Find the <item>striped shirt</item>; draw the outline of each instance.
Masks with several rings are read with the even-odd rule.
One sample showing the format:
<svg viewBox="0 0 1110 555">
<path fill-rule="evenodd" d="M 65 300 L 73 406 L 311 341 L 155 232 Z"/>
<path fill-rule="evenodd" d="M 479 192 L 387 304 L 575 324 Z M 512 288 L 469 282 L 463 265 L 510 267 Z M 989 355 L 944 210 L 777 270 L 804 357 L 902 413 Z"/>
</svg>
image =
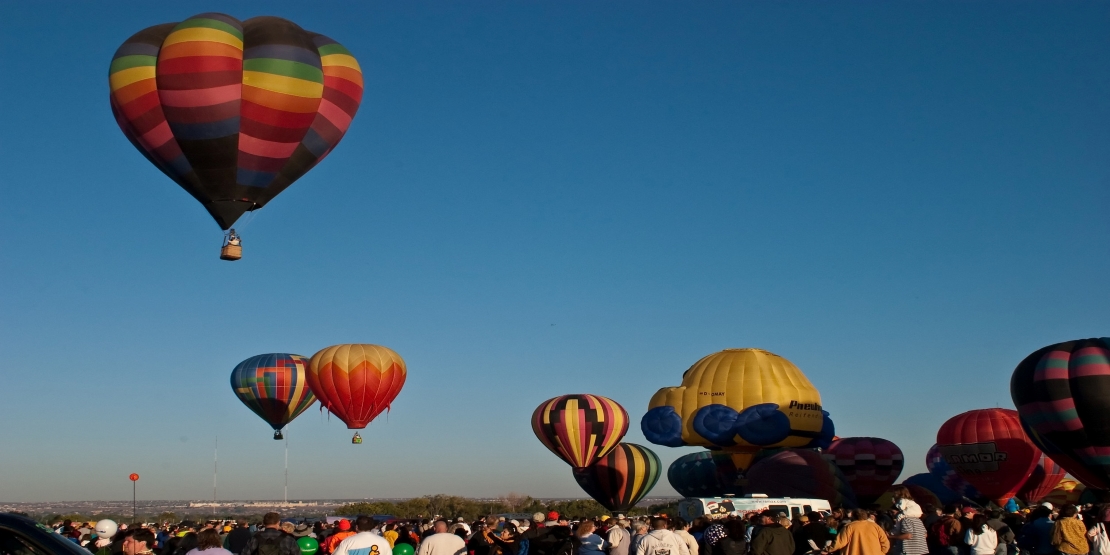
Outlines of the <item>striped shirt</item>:
<svg viewBox="0 0 1110 555">
<path fill-rule="evenodd" d="M 922 521 L 918 518 L 912 517 L 904 517 L 896 523 L 891 531 L 893 535 L 910 534 L 912 538 L 904 540 L 894 540 L 890 553 L 893 555 L 923 555 L 929 552 L 926 539 L 927 533 Z"/>
</svg>

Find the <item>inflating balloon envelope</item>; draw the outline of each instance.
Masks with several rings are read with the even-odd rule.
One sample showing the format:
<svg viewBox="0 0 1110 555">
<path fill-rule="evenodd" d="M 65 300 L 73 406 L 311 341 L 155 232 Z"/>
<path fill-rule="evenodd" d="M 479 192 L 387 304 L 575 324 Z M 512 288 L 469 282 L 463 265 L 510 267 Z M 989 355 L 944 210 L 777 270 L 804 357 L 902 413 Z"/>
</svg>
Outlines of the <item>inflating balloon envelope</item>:
<svg viewBox="0 0 1110 555">
<path fill-rule="evenodd" d="M 730 455 L 736 468 L 742 471 L 750 466 L 755 455 L 763 448 L 784 447 L 828 447 L 834 435 L 834 425 L 821 405 L 820 394 L 799 369 L 783 357 L 758 349 L 730 349 L 704 357 L 685 372 L 680 386 L 660 389 L 651 399 L 648 411 L 641 420 L 641 430 L 651 443 L 674 447 L 695 445 L 718 449 Z"/>
</svg>

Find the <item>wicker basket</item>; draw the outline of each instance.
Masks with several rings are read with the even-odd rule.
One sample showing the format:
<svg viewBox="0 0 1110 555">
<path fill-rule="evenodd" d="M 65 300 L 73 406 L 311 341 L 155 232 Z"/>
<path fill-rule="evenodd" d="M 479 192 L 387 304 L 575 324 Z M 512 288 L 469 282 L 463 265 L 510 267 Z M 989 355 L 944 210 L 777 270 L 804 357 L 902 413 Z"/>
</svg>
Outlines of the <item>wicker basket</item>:
<svg viewBox="0 0 1110 555">
<path fill-rule="evenodd" d="M 225 260 L 233 261 L 241 259 L 242 251 L 242 245 L 229 245 L 222 246 L 220 257 L 220 259 Z"/>
</svg>

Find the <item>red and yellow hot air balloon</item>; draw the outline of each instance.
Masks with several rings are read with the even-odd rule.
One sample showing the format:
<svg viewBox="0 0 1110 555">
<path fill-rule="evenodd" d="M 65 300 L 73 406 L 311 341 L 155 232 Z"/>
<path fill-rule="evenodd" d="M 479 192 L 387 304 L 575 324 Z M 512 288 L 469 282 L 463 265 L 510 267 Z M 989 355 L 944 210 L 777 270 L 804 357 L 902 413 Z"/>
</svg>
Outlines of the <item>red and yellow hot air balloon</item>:
<svg viewBox="0 0 1110 555">
<path fill-rule="evenodd" d="M 407 374 L 405 362 L 397 353 L 386 347 L 369 344 L 342 344 L 328 347 L 318 352 L 311 358 L 306 376 L 309 386 L 324 408 L 344 422 L 349 429 L 362 429 L 382 412 L 388 410 L 404 385 Z M 355 444 L 363 442 L 357 431 L 351 441 Z"/>
<path fill-rule="evenodd" d="M 616 447 L 627 431 L 629 420 L 626 410 L 610 398 L 587 394 L 572 394 L 549 399 L 536 408 L 532 416 L 532 428 L 538 439 L 553 453 L 576 469 L 585 468 L 598 462 Z"/>
<path fill-rule="evenodd" d="M 1042 452 L 1031 443 L 1023 430 L 1016 410 L 993 408 L 969 411 L 953 417 L 944 423 L 937 434 L 937 446 L 945 461 L 961 476 L 981 493 L 1001 507 L 1020 490 L 1041 459 Z"/>
<path fill-rule="evenodd" d="M 264 16 L 242 21 L 221 13 L 203 13 L 180 22 L 151 26 L 129 37 L 114 54 L 109 70 L 110 102 L 115 119 L 126 137 L 148 160 L 200 202 L 223 230 L 228 230 L 244 212 L 260 208 L 325 158 L 344 136 L 361 102 L 364 80 L 358 63 L 348 50 L 331 38 L 305 30 L 283 18 Z M 225 248 L 221 258 L 235 260 L 240 255 Z M 238 239 L 232 230 L 229 237 L 238 251 Z"/>
</svg>

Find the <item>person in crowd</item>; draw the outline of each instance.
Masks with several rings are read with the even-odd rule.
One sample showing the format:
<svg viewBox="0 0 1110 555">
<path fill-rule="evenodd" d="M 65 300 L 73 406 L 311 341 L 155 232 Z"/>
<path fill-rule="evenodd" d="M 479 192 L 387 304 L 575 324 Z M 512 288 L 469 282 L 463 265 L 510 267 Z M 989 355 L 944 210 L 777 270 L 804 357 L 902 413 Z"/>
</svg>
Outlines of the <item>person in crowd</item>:
<svg viewBox="0 0 1110 555">
<path fill-rule="evenodd" d="M 904 486 L 896 486 L 893 490 L 893 503 L 894 523 L 889 532 L 889 538 L 892 542 L 890 555 L 924 555 L 929 552 L 927 537 L 927 530 L 921 519 L 923 512 L 920 506 L 913 500 L 910 491 Z"/>
<path fill-rule="evenodd" d="M 335 525 L 334 532 L 328 536 L 326 541 L 320 545 L 319 550 L 325 555 L 330 555 L 343 540 L 357 533 L 351 530 L 351 524 L 349 520 L 345 519 L 341 519 Z"/>
<path fill-rule="evenodd" d="M 863 509 L 856 509 L 854 520 L 847 525 L 838 533 L 835 542 L 822 553 L 838 552 L 842 555 L 884 555 L 890 550 L 890 544 L 886 532 L 877 524 L 870 520 L 870 511 Z"/>
<path fill-rule="evenodd" d="M 996 532 L 987 525 L 988 516 L 981 514 L 974 514 L 964 536 L 964 542 L 968 547 L 970 555 L 995 555 L 995 551 L 998 545 L 998 537 Z"/>
<path fill-rule="evenodd" d="M 630 554 L 637 554 L 639 544 L 648 533 L 649 531 L 649 525 L 644 520 L 634 520 L 631 525 L 631 531 Z"/>
<path fill-rule="evenodd" d="M 280 515 L 274 511 L 264 514 L 263 521 L 263 529 L 252 536 L 239 555 L 300 555 L 300 550 L 293 536 L 285 533 L 280 527 Z"/>
<path fill-rule="evenodd" d="M 691 524 L 680 518 L 676 518 L 672 524 L 675 535 L 685 542 L 690 555 L 699 555 L 699 550 L 698 542 L 690 532 Z M 609 555 L 614 555 L 612 549 Z"/>
<path fill-rule="evenodd" d="M 828 525 L 818 512 L 811 512 L 806 515 L 808 522 L 798 530 L 795 536 L 795 555 L 802 555 L 812 552 L 820 552 L 826 545 L 832 543 L 834 535 L 830 533 Z"/>
<path fill-rule="evenodd" d="M 651 522 L 651 530 L 644 535 L 637 544 L 635 555 L 690 555 L 685 542 L 668 529 L 668 520 L 661 517 L 654 517 Z"/>
<path fill-rule="evenodd" d="M 605 555 L 605 550 L 609 548 L 609 543 L 596 534 L 596 524 L 591 520 L 585 520 L 580 523 L 575 532 L 576 545 L 575 555 Z"/>
<path fill-rule="evenodd" d="M 1066 555 L 1083 555 L 1089 553 L 1090 549 L 1086 537 L 1086 527 L 1077 517 L 1078 511 L 1075 505 L 1069 504 L 1061 508 L 1053 529 L 1051 544 L 1059 553 Z"/>
<path fill-rule="evenodd" d="M 789 529 L 789 519 L 785 517 L 777 519 L 767 514 L 758 533 L 754 534 L 750 549 L 751 555 L 793 555 L 795 548 L 794 538 Z M 786 520 L 786 525 L 781 521 Z"/>
<path fill-rule="evenodd" d="M 437 520 L 433 525 L 432 530 L 432 534 L 428 536 L 421 542 L 415 555 L 466 555 L 466 545 L 464 540 L 458 536 L 448 532 L 448 523 L 444 520 Z"/>
<path fill-rule="evenodd" d="M 203 555 L 233 555 L 231 552 L 224 548 L 218 531 L 212 528 L 208 528 L 200 532 L 196 535 L 197 539 L 197 544 L 195 548 L 187 552 L 186 555 L 200 555 L 203 551 Z"/>
<path fill-rule="evenodd" d="M 397 529 L 399 524 L 393 523 L 388 523 L 384 525 L 384 530 L 381 535 L 388 542 L 392 549 L 396 545 L 396 541 L 399 536 Z"/>
<path fill-rule="evenodd" d="M 185 555 L 190 551 L 194 550 L 198 545 L 198 537 L 196 532 L 190 529 L 183 535 L 175 546 L 172 555 Z"/>
<path fill-rule="evenodd" d="M 126 555 L 151 555 L 153 552 L 153 547 L 155 540 L 155 534 L 146 528 L 137 528 L 127 534 L 123 541 L 123 553 Z"/>
<path fill-rule="evenodd" d="M 944 512 L 929 530 L 929 534 L 933 539 L 933 543 L 939 547 L 941 555 L 962 555 L 964 528 L 958 517 L 960 509 L 954 505 L 945 506 Z"/>
<path fill-rule="evenodd" d="M 332 554 L 337 555 L 388 555 L 393 552 L 384 538 L 371 531 L 378 525 L 373 519 L 367 516 L 359 516 L 354 522 L 354 533 L 347 536 L 337 544 Z"/>
<path fill-rule="evenodd" d="M 995 555 L 1007 555 L 1008 551 L 1008 545 L 1012 544 L 1015 539 L 1015 535 L 1011 528 L 1002 519 L 1002 512 L 997 510 L 992 510 L 986 513 L 987 518 L 986 525 L 995 531 L 998 540 Z"/>
</svg>

